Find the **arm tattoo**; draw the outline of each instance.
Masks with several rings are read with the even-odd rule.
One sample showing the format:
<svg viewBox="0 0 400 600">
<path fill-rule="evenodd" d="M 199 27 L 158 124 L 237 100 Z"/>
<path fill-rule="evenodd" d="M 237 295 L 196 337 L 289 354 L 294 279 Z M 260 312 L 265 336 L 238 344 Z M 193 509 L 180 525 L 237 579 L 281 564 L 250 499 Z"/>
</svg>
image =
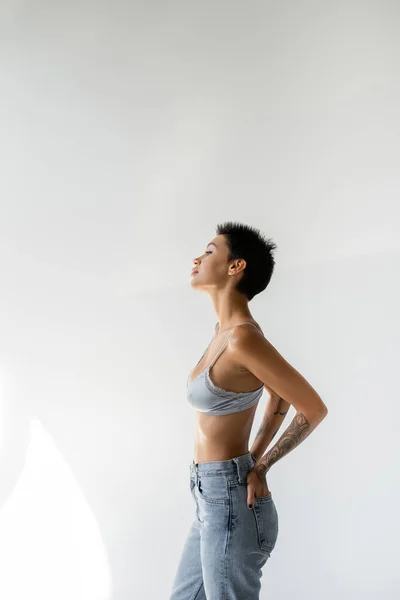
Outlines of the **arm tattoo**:
<svg viewBox="0 0 400 600">
<path fill-rule="evenodd" d="M 272 436 L 271 440 L 272 442 L 272 440 L 275 436 L 279 430 L 279 427 L 274 433 Z"/>
<path fill-rule="evenodd" d="M 310 434 L 310 424 L 305 417 L 303 413 L 297 413 L 292 422 L 282 435 L 276 444 L 267 452 L 265 456 L 260 459 L 260 463 L 255 466 L 254 470 L 261 481 L 264 481 L 266 472 L 271 468 L 271 466 L 305 439 Z"/>
<path fill-rule="evenodd" d="M 269 427 L 269 422 L 268 417 L 265 413 L 264 415 L 261 424 L 257 433 L 256 438 L 261 436 L 265 434 L 267 431 Z"/>
<path fill-rule="evenodd" d="M 260 437 L 267 433 L 268 430 L 273 421 L 272 417 L 270 421 L 266 413 L 265 413 L 258 431 L 255 438 Z M 277 409 L 271 414 L 283 416 L 287 414 L 288 410 L 284 411 L 280 411 L 283 401 L 280 397 L 277 405 Z M 271 441 L 279 430 L 279 426 L 271 438 Z"/>
<path fill-rule="evenodd" d="M 280 410 L 282 402 L 282 398 L 279 398 L 279 400 L 278 404 L 277 409 L 273 414 L 287 415 L 288 410 L 284 411 L 285 412 L 280 412 Z"/>
</svg>

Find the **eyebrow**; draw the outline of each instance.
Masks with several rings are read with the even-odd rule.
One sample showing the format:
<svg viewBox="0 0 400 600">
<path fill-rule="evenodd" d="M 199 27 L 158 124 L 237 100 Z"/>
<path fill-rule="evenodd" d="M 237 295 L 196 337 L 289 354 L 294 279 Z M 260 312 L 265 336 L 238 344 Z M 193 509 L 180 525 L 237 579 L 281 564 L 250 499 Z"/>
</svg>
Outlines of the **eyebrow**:
<svg viewBox="0 0 400 600">
<path fill-rule="evenodd" d="M 217 245 L 214 243 L 212 242 L 208 244 L 207 247 L 208 249 L 208 246 L 213 245 L 217 248 Z"/>
</svg>

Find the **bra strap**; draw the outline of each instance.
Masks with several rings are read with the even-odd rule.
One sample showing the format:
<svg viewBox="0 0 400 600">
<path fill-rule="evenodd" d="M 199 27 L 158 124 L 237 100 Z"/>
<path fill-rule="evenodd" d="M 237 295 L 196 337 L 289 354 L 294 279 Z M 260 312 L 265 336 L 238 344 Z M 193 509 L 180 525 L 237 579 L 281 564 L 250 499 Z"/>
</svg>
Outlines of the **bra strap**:
<svg viewBox="0 0 400 600">
<path fill-rule="evenodd" d="M 243 322 L 236 325 L 232 328 L 232 331 L 228 336 L 226 340 L 217 354 L 207 368 L 208 369 L 210 369 L 217 359 L 224 349 L 229 339 L 233 333 L 234 328 L 243 324 L 249 324 L 253 325 L 258 329 L 254 323 L 248 322 Z"/>
<path fill-rule="evenodd" d="M 228 336 L 226 340 L 220 349 L 217 354 L 207 368 L 208 369 L 210 369 L 217 359 L 224 349 L 227 343 L 233 332 L 233 330 Z"/>
</svg>

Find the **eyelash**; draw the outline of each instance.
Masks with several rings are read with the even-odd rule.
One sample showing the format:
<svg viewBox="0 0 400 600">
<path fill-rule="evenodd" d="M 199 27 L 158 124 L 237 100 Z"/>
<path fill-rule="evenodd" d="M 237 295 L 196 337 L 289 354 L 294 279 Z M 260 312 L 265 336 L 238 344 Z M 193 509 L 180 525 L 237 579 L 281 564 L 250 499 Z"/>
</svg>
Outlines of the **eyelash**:
<svg viewBox="0 0 400 600">
<path fill-rule="evenodd" d="M 212 252 L 212 251 L 206 251 L 205 254 L 213 253 Z"/>
</svg>

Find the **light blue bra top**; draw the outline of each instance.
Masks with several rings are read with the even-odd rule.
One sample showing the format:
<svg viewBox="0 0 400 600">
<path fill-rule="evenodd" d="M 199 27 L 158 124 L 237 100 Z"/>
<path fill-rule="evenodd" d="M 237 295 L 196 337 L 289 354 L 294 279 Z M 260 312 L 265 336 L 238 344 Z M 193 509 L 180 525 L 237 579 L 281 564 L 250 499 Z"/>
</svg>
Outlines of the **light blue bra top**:
<svg viewBox="0 0 400 600">
<path fill-rule="evenodd" d="M 233 331 L 233 329 L 211 363 L 189 384 L 190 377 L 195 367 L 192 370 L 187 380 L 188 400 L 191 407 L 196 410 L 205 413 L 213 415 L 221 415 L 234 413 L 242 411 L 256 404 L 262 395 L 264 385 L 254 390 L 246 392 L 235 392 L 225 390 L 217 386 L 211 381 L 209 373 L 210 369 L 224 349 Z M 246 322 L 240 324 L 248 323 L 255 326 L 254 323 Z"/>
</svg>

